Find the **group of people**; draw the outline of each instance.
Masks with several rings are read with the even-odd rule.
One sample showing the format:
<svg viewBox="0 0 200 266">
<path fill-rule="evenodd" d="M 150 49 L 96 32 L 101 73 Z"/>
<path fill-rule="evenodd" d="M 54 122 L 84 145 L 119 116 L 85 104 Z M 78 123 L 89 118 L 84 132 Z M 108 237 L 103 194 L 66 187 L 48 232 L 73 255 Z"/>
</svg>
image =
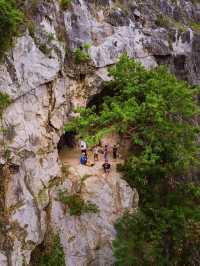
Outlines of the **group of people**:
<svg viewBox="0 0 200 266">
<path fill-rule="evenodd" d="M 106 175 L 108 175 L 110 171 L 111 167 L 111 165 L 109 162 L 109 148 L 108 144 L 106 144 L 103 150 L 104 162 L 102 166 Z M 87 145 L 85 141 L 81 140 L 80 143 L 81 154 L 80 157 L 80 164 L 83 165 L 88 165 L 88 158 L 87 149 Z M 95 146 L 93 149 L 94 162 L 97 161 L 99 161 L 99 156 L 100 150 L 98 146 Z M 117 145 L 114 145 L 112 149 L 112 151 L 113 159 L 117 159 L 118 155 L 118 149 Z M 94 166 L 94 163 L 93 164 Z"/>
</svg>

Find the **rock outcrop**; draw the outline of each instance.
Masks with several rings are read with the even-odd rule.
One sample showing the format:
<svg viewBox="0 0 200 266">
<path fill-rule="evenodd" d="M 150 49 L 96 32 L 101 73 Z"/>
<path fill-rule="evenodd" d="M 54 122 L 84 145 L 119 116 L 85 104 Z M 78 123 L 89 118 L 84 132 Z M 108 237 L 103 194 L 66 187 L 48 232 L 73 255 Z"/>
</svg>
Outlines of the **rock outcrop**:
<svg viewBox="0 0 200 266">
<path fill-rule="evenodd" d="M 121 179 L 119 173 L 116 172 L 114 161 L 112 164 L 112 170 L 109 176 L 105 176 L 102 170 L 101 161 L 96 163 L 94 167 L 87 167 L 79 165 L 75 162 L 78 159 L 70 160 L 70 156 L 66 150 L 65 154 L 66 160 L 63 165 L 67 167 L 67 174 L 63 173 L 63 183 L 52 189 L 50 196 L 52 200 L 51 213 L 51 223 L 53 228 L 59 232 L 64 249 L 66 260 L 66 264 L 70 266 L 87 265 L 114 265 L 114 260 L 112 254 L 112 241 L 115 236 L 115 232 L 113 225 L 123 212 L 125 210 L 133 211 L 137 209 L 138 203 L 138 195 L 136 190 L 132 190 L 125 181 Z M 99 210 L 97 213 L 84 213 L 80 216 L 70 216 L 69 211 L 63 203 L 59 201 L 59 192 L 64 191 L 66 195 L 71 195 L 78 194 L 86 202 L 88 201 L 96 205 Z M 69 164 L 74 166 L 69 168 Z M 75 158 L 79 157 L 77 153 Z"/>
<path fill-rule="evenodd" d="M 4 211 L 2 235 L 0 242 L 0 265 L 19 266 L 30 262 L 31 253 L 43 240 L 49 220 L 46 209 L 51 201 L 53 208 L 51 222 L 60 233 L 66 256 L 67 265 L 113 265 L 113 259 L 111 249 L 111 241 L 115 233 L 113 225 L 116 219 L 135 202 L 133 196 L 134 192 L 116 175 L 112 180 L 98 179 L 94 175 L 86 180 L 83 190 L 83 194 L 95 202 L 101 209 L 99 216 L 84 215 L 79 218 L 70 217 L 69 214 L 64 215 L 61 204 L 54 199 L 58 187 L 48 188 L 53 180 L 62 176 L 61 167 L 57 149 L 57 144 L 63 132 L 63 126 L 68 120 L 73 108 L 79 105 L 86 105 L 92 96 L 100 92 L 103 81 L 108 80 L 107 67 L 116 63 L 122 53 L 127 52 L 130 57 L 135 58 L 148 67 L 153 67 L 163 63 L 169 65 L 173 72 L 180 78 L 188 81 L 193 84 L 199 84 L 200 78 L 200 56 L 199 45 L 200 35 L 198 25 L 200 21 L 200 4 L 193 1 L 180 0 L 176 1 L 161 0 L 157 1 L 118 1 L 96 0 L 92 1 L 78 0 L 72 1 L 68 10 L 62 10 L 59 5 L 59 1 L 38 1 L 36 14 L 32 17 L 35 26 L 34 33 L 28 28 L 23 35 L 17 39 L 13 49 L 7 55 L 4 62 L 0 66 L 0 91 L 8 94 L 13 101 L 3 113 L 0 135 L 0 169 L 3 191 L 0 195 L 1 207 Z M 73 51 L 77 48 L 89 54 L 91 61 L 86 63 L 75 64 Z M 75 173 L 60 186 L 69 189 L 78 178 Z M 41 203 L 40 194 L 44 189 L 46 197 Z M 120 196 L 120 204 L 114 201 Z"/>
</svg>

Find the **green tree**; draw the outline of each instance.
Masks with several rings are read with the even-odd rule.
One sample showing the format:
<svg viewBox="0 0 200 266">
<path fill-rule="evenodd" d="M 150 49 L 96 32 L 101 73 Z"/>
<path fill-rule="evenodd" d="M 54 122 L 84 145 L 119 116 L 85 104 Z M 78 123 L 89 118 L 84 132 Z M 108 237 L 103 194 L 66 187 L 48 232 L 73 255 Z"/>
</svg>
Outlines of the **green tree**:
<svg viewBox="0 0 200 266">
<path fill-rule="evenodd" d="M 8 50 L 11 46 L 13 41 L 13 37 L 18 35 L 19 33 L 19 26 L 23 21 L 23 16 L 22 12 L 17 9 L 15 0 L 0 0 L 0 57 L 1 59 L 4 54 L 4 52 Z"/>
<path fill-rule="evenodd" d="M 200 254 L 199 232 L 200 224 L 200 211 L 199 207 L 200 193 L 199 186 L 189 179 L 190 173 L 198 166 L 198 152 L 197 137 L 200 130 L 195 120 L 199 114 L 199 108 L 195 99 L 199 89 L 189 86 L 186 82 L 178 80 L 163 66 L 147 70 L 140 64 L 129 59 L 127 55 L 123 55 L 115 66 L 109 70 L 113 80 L 107 83 L 108 94 L 113 96 L 104 98 L 101 107 L 96 111 L 95 107 L 77 110 L 81 114 L 65 127 L 65 131 L 75 131 L 85 138 L 91 146 L 98 142 L 106 132 L 114 131 L 130 140 L 130 150 L 125 162 L 121 167 L 124 177 L 131 186 L 136 186 L 140 196 L 140 207 L 138 213 L 134 214 L 127 213 L 116 223 L 117 237 L 113 244 L 113 251 L 116 258 L 116 265 L 124 266 L 139 265 L 200 265 L 196 261 Z"/>
</svg>

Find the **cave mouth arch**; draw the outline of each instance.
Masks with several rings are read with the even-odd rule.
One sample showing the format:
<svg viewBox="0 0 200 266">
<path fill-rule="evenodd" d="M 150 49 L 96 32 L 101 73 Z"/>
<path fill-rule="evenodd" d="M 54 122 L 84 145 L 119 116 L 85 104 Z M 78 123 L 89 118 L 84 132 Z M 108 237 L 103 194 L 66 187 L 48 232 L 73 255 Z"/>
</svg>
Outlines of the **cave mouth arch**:
<svg viewBox="0 0 200 266">
<path fill-rule="evenodd" d="M 114 88 L 111 84 L 110 86 L 108 82 L 107 84 L 106 82 L 99 88 L 99 92 L 89 97 L 88 102 L 87 100 L 87 105 L 86 107 L 90 108 L 94 106 L 96 107 L 96 111 L 97 113 L 101 111 L 101 108 L 105 98 L 108 97 L 114 97 L 116 93 L 116 88 Z"/>
<path fill-rule="evenodd" d="M 102 105 L 104 101 L 104 98 L 109 97 L 107 96 L 113 97 L 116 93 L 115 87 L 114 89 L 113 86 L 109 86 L 109 84 L 107 83 L 103 83 L 105 84 L 102 84 L 97 93 L 89 97 L 87 101 L 86 108 L 90 108 L 94 106 L 96 107 L 96 112 L 98 113 L 101 111 Z M 61 151 L 71 150 L 78 147 L 78 142 L 79 142 L 77 138 L 78 132 L 70 131 L 71 132 L 66 132 L 62 134 L 59 141 L 57 145 L 57 149 L 59 154 L 63 152 Z"/>
<path fill-rule="evenodd" d="M 62 134 L 58 143 L 57 146 L 58 153 L 59 153 L 64 149 L 71 149 L 75 147 L 76 145 L 76 132 L 72 131 L 68 132 L 66 132 Z"/>
</svg>

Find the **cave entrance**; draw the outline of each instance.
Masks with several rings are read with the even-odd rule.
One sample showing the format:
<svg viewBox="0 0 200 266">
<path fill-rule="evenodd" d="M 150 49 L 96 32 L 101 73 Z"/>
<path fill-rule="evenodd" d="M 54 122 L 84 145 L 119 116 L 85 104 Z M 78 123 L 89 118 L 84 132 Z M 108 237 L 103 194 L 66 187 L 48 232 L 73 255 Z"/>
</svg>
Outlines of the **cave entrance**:
<svg viewBox="0 0 200 266">
<path fill-rule="evenodd" d="M 80 152 L 79 141 L 77 138 L 78 132 L 76 132 L 70 131 L 72 132 L 67 132 L 62 135 L 57 145 L 58 152 L 60 161 L 61 161 L 63 165 L 79 165 L 80 163 Z M 116 92 L 115 88 L 110 87 L 105 84 L 99 90 L 99 92 L 92 96 L 88 99 L 86 107 L 90 108 L 94 105 L 96 107 L 96 111 L 97 113 L 101 111 L 103 100 L 105 97 L 110 96 L 110 97 L 114 96 Z M 93 155 L 92 150 L 88 149 L 89 159 L 93 161 Z"/>
<path fill-rule="evenodd" d="M 60 138 L 59 142 L 58 142 L 57 147 L 59 154 L 63 149 L 67 150 L 65 149 L 71 149 L 75 147 L 76 145 L 76 139 L 75 141 L 76 133 L 72 131 L 71 132 L 67 132 L 63 134 Z"/>
<path fill-rule="evenodd" d="M 105 85 L 101 87 L 100 92 L 94 95 L 89 98 L 87 103 L 87 107 L 90 108 L 93 106 L 97 107 L 96 108 L 96 110 L 98 113 L 101 109 L 102 103 L 104 102 L 104 98 L 109 97 L 107 96 L 113 97 L 115 94 L 116 93 L 115 88 L 111 87 L 113 86 L 109 86 L 105 84 L 103 84 Z"/>
<path fill-rule="evenodd" d="M 75 160 L 78 161 L 79 157 L 78 151 L 79 153 L 79 151 L 76 138 L 76 132 L 70 131 L 72 132 L 67 132 L 63 134 L 60 138 L 59 143 L 58 141 L 57 147 L 59 158 L 64 166 L 66 164 L 68 165 L 72 163 L 73 165 Z"/>
</svg>

